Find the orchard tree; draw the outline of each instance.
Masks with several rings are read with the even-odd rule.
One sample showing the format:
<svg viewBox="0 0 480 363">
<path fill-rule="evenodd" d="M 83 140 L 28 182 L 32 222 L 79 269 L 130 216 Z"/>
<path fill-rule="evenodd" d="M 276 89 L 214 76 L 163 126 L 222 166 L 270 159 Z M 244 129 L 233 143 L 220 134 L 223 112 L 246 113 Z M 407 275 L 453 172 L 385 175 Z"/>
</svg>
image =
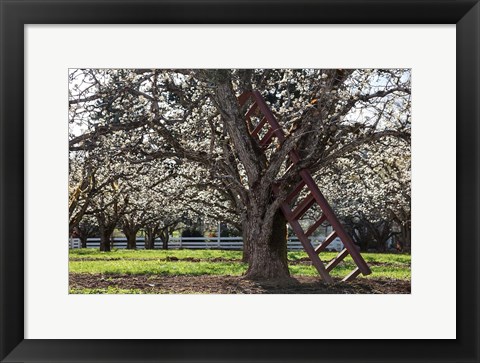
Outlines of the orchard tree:
<svg viewBox="0 0 480 363">
<path fill-rule="evenodd" d="M 232 206 L 232 202 L 228 195 L 222 189 L 220 184 L 214 180 L 209 180 L 208 170 L 201 166 L 197 166 L 189 162 L 188 160 L 180 163 L 167 158 L 164 162 L 174 170 L 173 177 L 150 188 L 150 193 L 156 201 L 156 216 L 153 220 L 156 225 L 158 237 L 162 240 L 162 247 L 167 250 L 169 236 L 179 225 L 187 220 L 195 220 L 199 218 L 212 221 L 228 221 L 229 223 L 239 225 L 237 212 Z"/>
<path fill-rule="evenodd" d="M 385 250 L 387 240 L 399 231 L 401 240 L 405 241 L 402 250 L 409 251 L 411 195 L 410 190 L 411 170 L 410 163 L 410 145 L 404 141 L 392 138 L 386 138 L 380 143 L 373 145 L 368 145 L 356 151 L 347 157 L 338 159 L 324 174 L 322 180 L 325 192 L 346 224 L 351 235 L 364 250 L 375 245 L 380 252 Z"/>
<path fill-rule="evenodd" d="M 71 234 L 74 228 L 78 226 L 89 206 L 90 201 L 93 194 L 92 185 L 94 172 L 89 164 L 85 159 L 85 153 L 81 152 L 69 154 L 69 217 L 69 233 Z"/>
<path fill-rule="evenodd" d="M 91 191 L 88 208 L 85 214 L 94 217 L 98 225 L 100 236 L 100 251 L 110 251 L 111 247 L 111 237 L 116 227 L 119 226 L 127 211 L 133 212 L 129 201 L 132 197 L 132 180 L 139 177 L 148 164 L 136 165 L 132 165 L 128 163 L 123 163 L 121 157 L 116 157 L 107 151 L 105 145 L 88 151 L 89 155 L 88 162 L 89 167 L 94 171 L 90 180 L 91 186 Z"/>
<path fill-rule="evenodd" d="M 82 248 L 87 248 L 87 242 L 88 238 L 92 238 L 97 237 L 100 235 L 98 224 L 93 216 L 87 214 L 83 216 L 82 220 L 78 223 L 77 228 L 80 233 L 79 237 L 81 241 Z"/>
<path fill-rule="evenodd" d="M 376 69 L 354 70 L 340 69 L 224 70 L 195 70 L 105 69 L 101 70 L 73 70 L 70 74 L 70 94 L 71 122 L 83 131 L 69 139 L 70 150 L 92 150 L 121 135 L 121 144 L 110 144 L 115 152 L 131 162 L 138 163 L 170 158 L 208 171 L 208 180 L 227 195 L 241 222 L 249 265 L 246 277 L 253 279 L 289 278 L 286 254 L 286 229 L 285 220 L 279 209 L 289 190 L 297 181 L 299 170 L 306 167 L 319 175 L 336 161 L 347 156 L 363 146 L 378 143 L 388 137 L 410 141 L 410 71 L 403 69 Z M 287 136 L 285 141 L 263 152 L 250 134 L 237 98 L 241 93 L 257 88 L 270 104 Z M 288 153 L 296 148 L 303 161 L 286 171 Z M 272 197 L 272 186 L 275 182 L 280 191 L 276 197 Z"/>
<path fill-rule="evenodd" d="M 159 206 L 163 198 L 163 194 L 161 190 L 156 190 L 159 185 L 163 187 L 175 177 L 175 172 L 172 172 L 169 168 L 165 168 L 163 163 L 159 160 L 155 160 L 152 162 L 142 163 L 133 176 L 126 179 L 120 179 L 119 181 L 124 187 L 122 193 L 127 198 L 124 198 L 125 208 L 123 214 L 119 219 L 119 224 L 123 232 L 127 239 L 127 249 L 136 249 L 136 241 L 138 232 L 143 228 L 165 215 L 159 211 Z M 154 240 L 149 239 L 147 244 L 152 248 Z M 126 160 L 119 167 L 129 164 Z M 154 216 L 153 213 L 159 213 Z M 148 236 L 151 237 L 151 232 Z"/>
</svg>

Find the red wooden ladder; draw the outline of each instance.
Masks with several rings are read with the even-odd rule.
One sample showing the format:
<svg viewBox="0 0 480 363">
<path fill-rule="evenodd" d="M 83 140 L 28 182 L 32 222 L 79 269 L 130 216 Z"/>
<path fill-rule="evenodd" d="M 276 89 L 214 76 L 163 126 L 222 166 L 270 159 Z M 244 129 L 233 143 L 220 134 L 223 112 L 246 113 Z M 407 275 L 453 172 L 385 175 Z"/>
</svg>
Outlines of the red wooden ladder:
<svg viewBox="0 0 480 363">
<path fill-rule="evenodd" d="M 297 185 L 291 190 L 281 208 L 284 215 L 294 232 L 301 242 L 307 254 L 324 281 L 328 283 L 334 282 L 330 273 L 346 256 L 350 255 L 357 267 L 341 281 L 351 281 L 361 273 L 366 276 L 372 272 L 356 247 L 351 238 L 337 218 L 333 210 L 321 192 L 308 169 L 303 169 L 298 173 L 301 179 Z M 284 133 L 277 120 L 259 92 L 255 90 L 251 92 L 244 92 L 239 98 L 239 102 L 242 107 L 250 100 L 251 104 L 245 114 L 250 133 L 257 141 L 260 147 L 264 150 L 271 144 L 275 137 L 281 145 L 285 139 Z M 345 248 L 332 260 L 328 264 L 324 265 L 319 256 L 320 252 L 324 251 L 338 236 L 341 240 Z M 333 230 L 320 245 L 314 248 L 310 242 L 309 238 L 318 227 L 325 221 L 331 225 Z M 316 202 L 320 208 L 322 213 L 319 219 L 305 231 L 298 221 Z M 295 200 L 306 186 L 308 192 L 307 196 L 292 209 L 290 203 Z M 300 161 L 298 150 L 292 150 L 289 155 L 292 167 Z M 251 122 L 254 115 L 259 115 L 259 122 L 255 125 Z M 278 191 L 274 184 L 273 191 L 276 195 Z"/>
</svg>

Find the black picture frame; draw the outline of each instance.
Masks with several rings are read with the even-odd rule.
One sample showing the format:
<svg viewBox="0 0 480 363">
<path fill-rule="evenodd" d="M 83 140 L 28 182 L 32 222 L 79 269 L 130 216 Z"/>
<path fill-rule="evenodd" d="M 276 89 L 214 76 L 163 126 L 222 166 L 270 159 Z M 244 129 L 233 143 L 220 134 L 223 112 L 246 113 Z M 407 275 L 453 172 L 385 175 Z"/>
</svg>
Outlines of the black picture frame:
<svg viewBox="0 0 480 363">
<path fill-rule="evenodd" d="M 79 1 L 57 0 L 42 1 L 30 0 L 22 1 L 0 0 L 1 26 L 1 83 L 0 234 L 1 282 L 0 305 L 0 358 L 2 362 L 215 362 L 452 362 L 479 362 L 479 168 L 480 6 L 477 0 L 448 1 L 444 0 L 413 1 L 383 0 L 256 1 L 250 0 L 238 1 L 190 0 L 148 1 L 120 0 Z M 280 24 L 298 23 L 303 24 L 456 24 L 457 55 L 457 128 L 456 132 L 457 188 L 457 204 L 456 211 L 457 235 L 457 339 L 449 340 L 174 340 L 24 340 L 24 249 L 23 240 L 24 218 L 24 24 L 81 24 L 145 24 L 168 23 L 201 24 L 211 23 Z M 449 217 L 453 219 L 453 211 L 449 211 Z M 434 271 L 441 276 L 445 271 Z"/>
</svg>

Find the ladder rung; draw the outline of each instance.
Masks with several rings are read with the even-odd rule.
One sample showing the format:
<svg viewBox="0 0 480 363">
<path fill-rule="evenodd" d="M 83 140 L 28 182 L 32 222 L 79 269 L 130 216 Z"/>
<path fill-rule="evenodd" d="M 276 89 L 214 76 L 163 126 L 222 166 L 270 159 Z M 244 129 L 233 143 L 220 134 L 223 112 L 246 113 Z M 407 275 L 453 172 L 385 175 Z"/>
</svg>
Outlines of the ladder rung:
<svg viewBox="0 0 480 363">
<path fill-rule="evenodd" d="M 361 272 L 359 267 L 357 267 L 341 281 L 346 282 L 347 282 L 351 281 L 357 277 Z"/>
<path fill-rule="evenodd" d="M 271 128 L 270 128 L 263 138 L 260 140 L 259 145 L 263 147 L 267 145 L 271 142 L 272 137 L 274 134 L 274 130 Z"/>
<path fill-rule="evenodd" d="M 337 232 L 335 231 L 333 231 L 325 240 L 325 241 L 318 246 L 316 247 L 315 251 L 317 254 L 324 250 L 337 236 Z"/>
<path fill-rule="evenodd" d="M 252 136 L 254 136 L 258 134 L 263 127 L 266 121 L 266 119 L 264 116 L 255 128 L 251 133 Z"/>
<path fill-rule="evenodd" d="M 300 217 L 304 215 L 309 208 L 315 203 L 315 199 L 313 195 L 314 194 L 309 193 L 305 199 L 298 205 L 292 213 L 292 219 L 298 220 Z"/>
<path fill-rule="evenodd" d="M 288 195 L 286 199 L 286 202 L 289 203 L 293 200 L 296 195 L 300 192 L 305 185 L 305 183 L 302 179 Z"/>
<path fill-rule="evenodd" d="M 333 280 L 329 274 L 326 270 L 324 265 L 320 258 L 316 255 L 310 242 L 308 238 L 304 234 L 302 228 L 297 220 L 292 220 L 290 224 L 295 233 L 301 242 L 307 254 L 311 259 L 312 263 L 319 273 L 324 281 L 324 282 L 329 283 L 333 283 Z M 282 206 L 282 210 L 284 213 L 288 211 L 288 205 L 284 203 Z"/>
<path fill-rule="evenodd" d="M 349 254 L 347 249 L 345 248 L 326 266 L 326 270 L 329 272 L 336 266 L 337 266 L 339 262 L 340 262 Z"/>
<path fill-rule="evenodd" d="M 278 139 L 279 143 L 283 143 L 285 139 L 285 136 L 278 122 L 270 109 L 259 92 L 255 90 L 256 91 L 252 91 L 253 98 L 255 99 L 261 113 L 266 117 L 268 122 L 273 129 L 278 130 L 275 135 Z"/>
<path fill-rule="evenodd" d="M 255 101 L 245 115 L 246 118 L 248 118 L 254 113 L 257 108 L 257 106 L 258 106 L 256 102 Z"/>
<path fill-rule="evenodd" d="M 308 238 L 326 219 L 326 217 L 323 213 L 322 216 L 311 226 L 308 229 L 305 233 L 305 234 Z"/>
</svg>

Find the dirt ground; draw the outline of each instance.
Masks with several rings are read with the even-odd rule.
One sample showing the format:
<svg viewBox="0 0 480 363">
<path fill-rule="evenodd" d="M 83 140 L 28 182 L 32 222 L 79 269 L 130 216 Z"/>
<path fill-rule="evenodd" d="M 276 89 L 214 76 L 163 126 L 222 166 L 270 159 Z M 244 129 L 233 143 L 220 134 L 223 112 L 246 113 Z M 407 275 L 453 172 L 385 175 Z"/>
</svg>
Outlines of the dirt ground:
<svg viewBox="0 0 480 363">
<path fill-rule="evenodd" d="M 360 278 L 348 283 L 337 282 L 331 285 L 325 284 L 317 277 L 294 276 L 294 280 L 287 285 L 273 281 L 259 282 L 249 281 L 236 276 L 212 276 L 208 275 L 194 276 L 131 275 L 71 274 L 69 275 L 70 288 L 78 289 L 87 288 L 102 288 L 113 287 L 121 289 L 141 289 L 144 293 L 185 294 L 306 294 L 409 294 L 411 290 L 410 281 L 398 280 L 377 280 Z"/>
</svg>

